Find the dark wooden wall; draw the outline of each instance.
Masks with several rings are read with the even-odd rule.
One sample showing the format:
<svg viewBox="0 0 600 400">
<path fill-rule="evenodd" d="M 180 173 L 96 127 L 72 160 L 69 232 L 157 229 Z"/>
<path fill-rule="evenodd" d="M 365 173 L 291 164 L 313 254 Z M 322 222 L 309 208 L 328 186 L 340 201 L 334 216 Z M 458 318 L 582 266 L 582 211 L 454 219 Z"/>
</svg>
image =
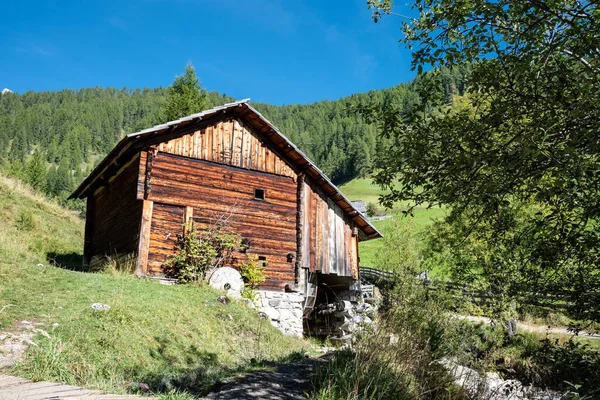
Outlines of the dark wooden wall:
<svg viewBox="0 0 600 400">
<path fill-rule="evenodd" d="M 105 256 L 117 257 L 137 252 L 139 231 L 142 206 L 142 202 L 137 199 L 137 185 L 139 166 L 139 156 L 135 155 L 132 161 L 120 169 L 115 176 L 111 177 L 105 185 L 96 190 L 94 194 L 88 198 L 88 204 L 86 222 L 86 234 L 84 252 L 84 263 L 93 269 L 103 260 Z"/>
<path fill-rule="evenodd" d="M 153 208 L 151 224 L 148 260 L 148 275 L 158 276 L 165 275 L 162 269 L 162 265 L 166 260 L 168 255 L 172 254 L 177 241 L 177 235 L 183 233 L 183 228 L 186 207 L 158 203 L 154 203 Z"/>
<path fill-rule="evenodd" d="M 196 221 L 198 229 L 205 229 L 222 221 L 233 231 L 250 241 L 246 253 L 234 254 L 239 262 L 244 261 L 249 253 L 266 257 L 267 261 L 265 286 L 280 289 L 290 283 L 294 283 L 294 263 L 288 261 L 287 254 L 296 252 L 296 182 L 290 177 L 242 169 L 186 157 L 159 152 L 152 160 L 151 179 L 151 189 L 146 199 L 154 203 L 147 272 L 154 275 L 161 273 L 161 265 L 172 252 L 175 236 L 182 232 L 187 207 L 191 217 Z M 265 200 L 255 200 L 255 189 L 265 189 Z"/>
<path fill-rule="evenodd" d="M 303 266 L 312 272 L 319 271 L 324 274 L 328 274 L 349 277 L 358 278 L 358 237 L 353 235 L 352 224 L 344 215 L 343 211 L 329 198 L 324 194 L 323 190 L 307 178 L 304 184 L 304 231 L 302 244 L 303 252 Z"/>
</svg>

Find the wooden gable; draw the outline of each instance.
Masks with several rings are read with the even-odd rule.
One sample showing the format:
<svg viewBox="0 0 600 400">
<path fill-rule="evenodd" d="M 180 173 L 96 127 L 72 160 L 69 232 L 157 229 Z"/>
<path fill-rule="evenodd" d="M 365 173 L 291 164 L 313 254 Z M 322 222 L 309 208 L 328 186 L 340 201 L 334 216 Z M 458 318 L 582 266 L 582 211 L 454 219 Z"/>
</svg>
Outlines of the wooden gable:
<svg viewBox="0 0 600 400">
<path fill-rule="evenodd" d="M 191 133 L 160 143 L 157 147 L 160 152 L 224 164 L 236 167 L 290 177 L 296 180 L 296 174 L 290 166 L 270 149 L 251 127 L 245 124 L 239 118 L 229 118 L 199 129 Z"/>
</svg>

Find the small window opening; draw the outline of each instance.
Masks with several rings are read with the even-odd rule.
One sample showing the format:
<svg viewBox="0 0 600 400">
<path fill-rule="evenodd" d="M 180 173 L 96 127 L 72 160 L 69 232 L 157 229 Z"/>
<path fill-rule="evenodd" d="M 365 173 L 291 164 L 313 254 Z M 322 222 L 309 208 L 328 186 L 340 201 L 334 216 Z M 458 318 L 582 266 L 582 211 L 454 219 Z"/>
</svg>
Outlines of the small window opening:
<svg viewBox="0 0 600 400">
<path fill-rule="evenodd" d="M 262 265 L 264 267 L 268 266 L 267 265 L 267 258 L 264 256 L 260 256 L 259 255 L 258 260 Z"/>
<path fill-rule="evenodd" d="M 266 199 L 265 198 L 265 190 L 263 189 L 255 189 L 254 191 L 254 195 L 255 199 L 262 200 Z"/>
</svg>

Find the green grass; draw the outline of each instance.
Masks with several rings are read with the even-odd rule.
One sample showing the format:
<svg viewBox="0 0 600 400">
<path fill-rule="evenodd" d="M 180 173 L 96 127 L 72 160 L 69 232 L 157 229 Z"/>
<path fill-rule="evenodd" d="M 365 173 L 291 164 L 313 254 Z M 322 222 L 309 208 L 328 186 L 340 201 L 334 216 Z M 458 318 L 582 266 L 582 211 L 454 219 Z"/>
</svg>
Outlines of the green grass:
<svg viewBox="0 0 600 400">
<path fill-rule="evenodd" d="M 340 186 L 339 188 L 350 201 L 363 200 L 366 204 L 371 203 L 379 204 L 379 195 L 386 193 L 376 184 L 375 184 L 371 178 L 356 178 Z"/>
<path fill-rule="evenodd" d="M 362 200 L 367 203 L 371 202 L 376 203 L 381 210 L 384 210 L 378 203 L 379 195 L 386 193 L 369 178 L 355 179 L 341 186 L 340 189 L 350 200 Z M 416 237 L 421 238 L 424 231 L 436 220 L 443 218 L 445 214 L 444 209 L 436 208 L 417 207 L 413 212 L 414 216 L 413 223 L 414 233 Z M 359 243 L 360 261 L 361 265 L 379 267 L 379 259 L 378 254 L 384 245 L 383 239 L 376 239 Z M 384 236 L 389 233 L 393 226 L 393 221 L 389 219 L 387 220 L 373 221 L 372 223 Z M 400 205 L 392 210 L 386 212 L 391 215 L 397 214 L 403 208 Z"/>
<path fill-rule="evenodd" d="M 284 360 L 307 350 L 306 341 L 283 335 L 244 304 L 235 302 L 225 306 L 216 300 L 219 293 L 206 286 L 190 285 L 165 286 L 153 281 L 144 281 L 121 274 L 77 272 L 49 265 L 48 257 L 71 263 L 80 259 L 83 242 L 83 220 L 13 181 L 0 176 L 0 309 L 7 305 L 0 314 L 0 330 L 18 331 L 19 320 L 33 321 L 49 333 L 49 339 L 39 334 L 35 340 L 37 346 L 31 346 L 24 361 L 6 372 L 35 380 L 47 380 L 123 393 L 134 391 L 139 383 L 146 383 L 159 394 L 179 389 L 178 399 L 186 393 L 201 394 L 222 378 L 260 367 L 260 361 Z M 96 302 L 110 305 L 110 311 L 96 312 L 89 307 Z"/>
</svg>

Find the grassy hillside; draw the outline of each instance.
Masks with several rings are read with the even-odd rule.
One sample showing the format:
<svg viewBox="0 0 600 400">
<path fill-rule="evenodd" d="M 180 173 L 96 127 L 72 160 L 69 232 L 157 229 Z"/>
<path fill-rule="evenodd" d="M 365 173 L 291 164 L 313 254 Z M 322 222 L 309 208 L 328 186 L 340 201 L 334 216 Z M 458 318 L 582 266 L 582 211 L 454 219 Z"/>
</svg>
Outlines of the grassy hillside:
<svg viewBox="0 0 600 400">
<path fill-rule="evenodd" d="M 393 216 L 398 214 L 402 209 L 404 205 L 399 203 L 393 210 L 385 210 L 379 203 L 379 196 L 385 192 L 369 178 L 359 178 L 346 183 L 339 188 L 351 201 L 360 200 L 377 205 L 378 213 Z M 424 207 L 417 207 L 414 211 L 414 216 L 412 222 L 415 236 L 421 237 L 423 232 L 436 220 L 443 218 L 445 214 L 444 210 L 440 208 L 434 208 L 428 209 Z M 382 238 L 365 242 L 361 242 L 359 248 L 361 261 L 361 265 L 378 267 L 378 253 L 384 244 Z M 386 219 L 388 220 L 372 221 L 373 224 L 384 236 L 389 233 L 393 226 L 393 219 Z"/>
<path fill-rule="evenodd" d="M 78 262 L 83 244 L 83 221 L 76 215 L 59 207 L 14 181 L 0 175 L 0 310 L 0 331 L 19 331 L 19 320 L 33 321 L 50 336 L 38 335 L 25 360 L 7 372 L 36 380 L 48 380 L 104 389 L 115 392 L 132 392 L 141 383 L 147 383 L 155 392 L 165 392 L 177 388 L 194 393 L 202 393 L 219 379 L 257 366 L 256 360 L 281 360 L 305 350 L 305 341 L 284 336 L 267 322 L 258 318 L 256 311 L 235 302 L 225 306 L 216 300 L 219 293 L 207 287 L 187 285 L 167 286 L 150 281 L 142 281 L 119 272 L 89 273 L 77 272 L 49 265 L 48 257 L 59 261 Z M 110 311 L 96 312 L 91 310 L 90 305 L 96 302 L 110 305 Z"/>
</svg>

